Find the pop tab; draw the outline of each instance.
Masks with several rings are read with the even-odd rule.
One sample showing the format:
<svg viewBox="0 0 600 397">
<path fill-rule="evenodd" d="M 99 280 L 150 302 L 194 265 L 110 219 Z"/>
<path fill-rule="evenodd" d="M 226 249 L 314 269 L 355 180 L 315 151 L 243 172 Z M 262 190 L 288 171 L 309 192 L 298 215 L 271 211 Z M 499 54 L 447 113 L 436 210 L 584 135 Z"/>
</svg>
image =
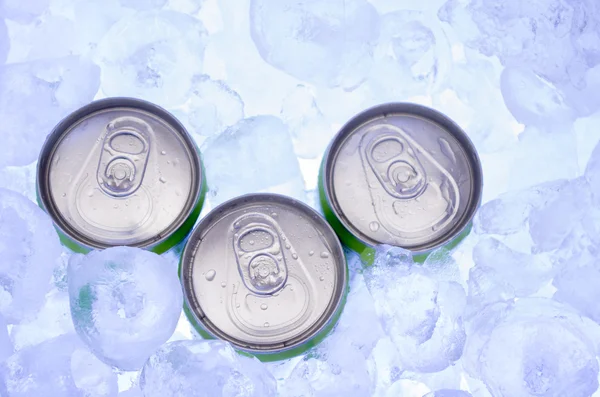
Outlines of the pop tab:
<svg viewBox="0 0 600 397">
<path fill-rule="evenodd" d="M 149 124 L 136 117 L 121 117 L 107 124 L 104 141 L 97 171 L 98 183 L 104 192 L 115 197 L 122 197 L 132 195 L 141 186 L 149 156 L 152 130 Z"/>
<path fill-rule="evenodd" d="M 364 134 L 360 144 L 360 151 L 364 170 L 376 215 L 380 223 L 390 234 L 400 237 L 406 241 L 420 238 L 445 227 L 455 216 L 460 203 L 460 195 L 457 181 L 430 154 L 401 128 L 388 123 L 372 125 Z"/>
<path fill-rule="evenodd" d="M 242 279 L 243 288 L 235 288 L 229 293 L 227 309 L 235 326 L 247 333 L 255 335 L 272 336 L 291 330 L 305 322 L 313 306 L 312 297 L 316 296 L 314 278 L 307 269 L 302 257 L 297 251 L 275 218 L 262 212 L 252 211 L 236 219 L 233 224 L 233 247 L 236 254 L 237 269 Z M 286 310 L 279 309 L 277 315 L 272 314 L 277 306 Z M 293 261 L 295 271 L 290 274 Z"/>
<path fill-rule="evenodd" d="M 287 279 L 287 266 L 285 257 L 282 251 L 280 236 L 284 236 L 283 232 L 274 219 L 264 214 L 252 212 L 237 219 L 234 223 L 234 250 L 237 254 L 238 269 L 246 288 L 256 294 L 265 295 L 271 295 L 283 288 Z"/>
</svg>

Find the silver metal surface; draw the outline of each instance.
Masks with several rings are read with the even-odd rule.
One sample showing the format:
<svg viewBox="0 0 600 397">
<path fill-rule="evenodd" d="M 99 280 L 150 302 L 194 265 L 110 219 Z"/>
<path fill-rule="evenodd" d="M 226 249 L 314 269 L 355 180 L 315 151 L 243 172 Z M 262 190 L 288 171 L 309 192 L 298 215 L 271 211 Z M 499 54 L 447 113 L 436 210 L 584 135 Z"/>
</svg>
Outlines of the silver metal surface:
<svg viewBox="0 0 600 397">
<path fill-rule="evenodd" d="M 285 351 L 302 344 L 322 331 L 340 306 L 346 287 L 346 263 L 340 243 L 330 226 L 311 208 L 291 198 L 273 194 L 251 194 L 231 200 L 214 209 L 199 224 L 190 237 L 183 254 L 181 273 L 186 303 L 204 329 L 214 336 L 229 341 L 243 350 L 268 353 Z"/>
<path fill-rule="evenodd" d="M 480 202 L 482 187 L 482 175 L 481 166 L 475 149 L 468 137 L 455 123 L 437 111 L 414 104 L 395 103 L 378 106 L 361 113 L 344 126 L 331 144 L 325 160 L 324 186 L 329 203 L 344 226 L 362 241 L 370 245 L 386 244 L 403 247 L 419 253 L 445 244 L 462 231 L 472 218 Z"/>
<path fill-rule="evenodd" d="M 79 245 L 94 248 L 122 245 L 146 247 L 161 242 L 178 229 L 192 211 L 199 198 L 202 174 L 199 157 L 193 142 L 181 124 L 166 111 L 147 102 L 128 98 L 112 98 L 95 102 L 79 110 L 62 121 L 50 135 L 41 153 L 38 168 L 38 190 L 42 204 L 62 231 Z"/>
</svg>

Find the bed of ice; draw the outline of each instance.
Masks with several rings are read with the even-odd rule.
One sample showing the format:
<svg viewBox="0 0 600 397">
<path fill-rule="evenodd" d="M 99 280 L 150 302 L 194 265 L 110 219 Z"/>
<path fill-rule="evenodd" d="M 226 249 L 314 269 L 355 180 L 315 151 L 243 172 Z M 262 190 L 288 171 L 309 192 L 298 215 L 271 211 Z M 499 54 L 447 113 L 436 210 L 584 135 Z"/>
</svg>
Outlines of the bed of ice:
<svg viewBox="0 0 600 397">
<path fill-rule="evenodd" d="M 0 397 L 118 396 L 376 397 L 524 397 L 531 396 L 574 397 L 598 396 L 600 325 L 600 117 L 600 2 L 593 0 L 0 0 Z M 144 98 L 169 109 L 186 125 L 203 152 L 210 189 L 204 215 L 211 207 L 244 192 L 267 191 L 291 195 L 317 207 L 317 169 L 326 144 L 345 121 L 370 105 L 392 101 L 411 101 L 434 107 L 457 121 L 468 133 L 478 149 L 484 167 L 484 199 L 472 234 L 454 251 L 436 250 L 424 264 L 415 264 L 408 252 L 383 246 L 378 252 L 376 266 L 362 272 L 358 258 L 348 252 L 351 290 L 344 313 L 332 335 L 307 355 L 269 365 L 235 353 L 227 343 L 196 340 L 182 312 L 176 269 L 180 247 L 160 256 L 125 247 L 85 256 L 74 255 L 60 245 L 49 218 L 35 204 L 35 160 L 46 135 L 63 116 L 94 99 L 120 95 Z"/>
</svg>

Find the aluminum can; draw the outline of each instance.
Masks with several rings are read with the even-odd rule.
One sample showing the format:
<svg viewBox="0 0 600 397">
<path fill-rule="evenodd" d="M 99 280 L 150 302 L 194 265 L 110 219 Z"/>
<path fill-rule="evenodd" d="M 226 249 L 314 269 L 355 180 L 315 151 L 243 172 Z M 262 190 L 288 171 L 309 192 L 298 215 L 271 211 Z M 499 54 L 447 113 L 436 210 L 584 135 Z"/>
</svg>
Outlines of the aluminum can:
<svg viewBox="0 0 600 397">
<path fill-rule="evenodd" d="M 314 346 L 326 336 L 339 318 L 347 292 L 347 268 L 343 249 L 334 231 L 316 211 L 299 201 L 282 195 L 261 193 L 240 196 L 218 206 L 202 219 L 192 233 L 184 249 L 180 266 L 180 275 L 183 285 L 186 316 L 201 336 L 229 341 L 238 350 L 252 354 L 265 362 L 292 357 Z"/>
<path fill-rule="evenodd" d="M 188 235 L 199 215 L 206 191 L 206 182 L 199 152 L 193 140 L 179 121 L 164 109 L 145 101 L 131 98 L 109 98 L 90 103 L 63 119 L 49 135 L 40 153 L 37 169 L 37 192 L 39 204 L 52 218 L 63 243 L 75 251 L 82 252 L 114 246 L 134 246 L 162 253 L 180 242 Z"/>
<path fill-rule="evenodd" d="M 483 182 L 481 164 L 474 146 L 465 132 L 454 122 L 439 112 L 424 106 L 408 103 L 388 103 L 368 109 L 351 119 L 332 140 L 323 158 L 319 179 L 320 202 L 326 218 L 338 234 L 343 243 L 360 254 L 365 264 L 372 264 L 376 246 L 385 244 L 404 248 L 412 252 L 416 260 L 421 261 L 433 250 L 440 247 L 452 248 L 470 232 L 473 218 L 481 202 Z"/>
</svg>

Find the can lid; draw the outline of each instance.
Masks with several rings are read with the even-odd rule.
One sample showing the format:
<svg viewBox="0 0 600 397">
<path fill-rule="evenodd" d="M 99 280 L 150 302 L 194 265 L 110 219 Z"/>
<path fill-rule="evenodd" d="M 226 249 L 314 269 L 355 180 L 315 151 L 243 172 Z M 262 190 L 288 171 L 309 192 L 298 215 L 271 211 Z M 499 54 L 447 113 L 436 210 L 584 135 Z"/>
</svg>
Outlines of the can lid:
<svg viewBox="0 0 600 397">
<path fill-rule="evenodd" d="M 252 194 L 233 199 L 216 208 L 201 221 L 190 237 L 183 253 L 181 273 L 186 303 L 198 323 L 213 336 L 229 341 L 240 349 L 255 353 L 273 353 L 288 350 L 304 343 L 315 336 L 325 328 L 339 308 L 346 289 L 346 264 L 342 248 L 333 230 L 313 209 L 291 198 L 273 194 Z"/>
<path fill-rule="evenodd" d="M 62 231 L 79 244 L 91 248 L 102 248 L 121 245 L 147 247 L 160 243 L 177 230 L 191 213 L 200 196 L 202 172 L 198 153 L 192 140 L 180 123 L 166 111 L 148 102 L 129 98 L 111 98 L 91 103 L 64 119 L 49 136 L 40 155 L 38 166 L 38 190 L 42 204 Z"/>
<path fill-rule="evenodd" d="M 423 252 L 445 244 L 462 231 L 471 220 L 481 200 L 482 186 L 482 175 L 481 166 L 475 149 L 468 137 L 457 125 L 441 113 L 423 106 L 404 103 L 392 103 L 371 108 L 358 115 L 345 125 L 331 144 L 325 160 L 324 187 L 330 205 L 344 226 L 353 234 L 368 245 L 388 244 L 405 248 L 417 252 Z"/>
</svg>

